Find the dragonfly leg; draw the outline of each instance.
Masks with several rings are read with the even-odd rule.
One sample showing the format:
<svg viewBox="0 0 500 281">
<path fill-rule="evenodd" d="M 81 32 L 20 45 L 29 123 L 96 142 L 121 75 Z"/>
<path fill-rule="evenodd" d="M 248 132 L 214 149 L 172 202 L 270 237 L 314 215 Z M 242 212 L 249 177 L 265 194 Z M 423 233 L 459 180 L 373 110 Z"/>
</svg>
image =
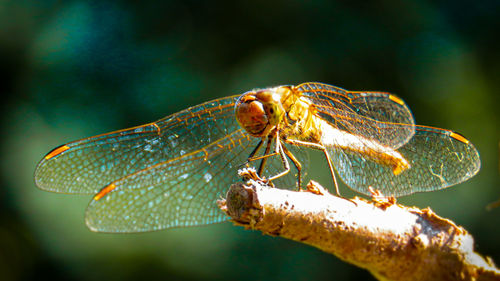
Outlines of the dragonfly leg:
<svg viewBox="0 0 500 281">
<path fill-rule="evenodd" d="M 248 164 L 253 161 L 257 160 L 255 156 L 257 153 L 261 148 L 264 142 L 264 141 L 262 138 L 254 149 L 250 154 L 247 159 L 248 160 L 239 167 L 241 167 L 245 166 L 248 167 Z M 261 176 L 261 172 L 259 172 L 258 171 L 258 175 Z M 262 161 L 261 163 L 261 167 L 262 165 L 264 161 Z M 266 150 L 267 151 L 268 151 L 267 147 Z M 260 171 L 260 167 L 259 170 Z"/>
<path fill-rule="evenodd" d="M 263 145 L 263 140 L 261 140 L 257 146 L 252 152 L 248 158 L 247 163 L 254 161 L 261 160 L 258 171 L 258 176 L 261 177 L 266 164 L 268 158 L 272 156 L 279 155 L 282 161 L 285 170 L 276 175 L 273 176 L 268 179 L 270 181 L 274 180 L 287 174 L 290 170 L 290 166 L 288 162 L 287 157 L 291 159 L 297 169 L 299 173 L 298 180 L 298 185 L 300 189 L 301 183 L 301 169 L 302 167 L 300 163 L 295 157 L 281 142 L 277 130 L 276 132 L 276 136 L 270 135 L 267 140 L 265 152 L 262 156 L 254 156 Z M 275 150 L 273 153 L 270 153 L 272 139 L 276 139 Z"/>
<path fill-rule="evenodd" d="M 290 167 L 286 156 L 284 152 L 283 147 L 281 143 L 281 141 L 277 132 L 276 141 L 275 154 L 279 154 L 280 157 L 282 161 L 285 170 L 280 173 L 269 178 L 269 181 L 272 181 L 287 174 L 290 170 Z"/>
<path fill-rule="evenodd" d="M 263 157 L 259 166 L 258 173 L 259 177 L 261 177 L 265 166 L 268 158 L 267 155 L 269 155 L 270 150 L 271 146 L 271 139 L 272 138 L 268 137 L 266 147 L 264 154 L 265 157 Z"/>
<path fill-rule="evenodd" d="M 277 152 L 269 153 L 270 151 L 271 146 L 271 142 L 273 138 L 272 136 L 269 136 L 267 140 L 266 148 L 264 154 L 261 156 L 255 156 L 255 155 L 258 151 L 262 147 L 264 140 L 261 140 L 256 147 L 249 156 L 246 163 L 244 165 L 254 161 L 261 160 L 258 171 L 258 175 L 261 176 L 266 164 L 267 160 L 267 158 L 278 154 Z"/>
<path fill-rule="evenodd" d="M 306 147 L 323 151 L 328 163 L 329 167 L 332 177 L 337 195 L 340 197 L 342 197 L 339 191 L 339 187 L 338 184 L 330 157 L 327 150 L 326 151 L 326 147 L 321 144 L 308 142 L 301 141 L 297 140 L 293 140 L 287 139 L 286 142 L 290 144 Z"/>
<path fill-rule="evenodd" d="M 297 187 L 299 191 L 301 187 L 302 177 L 301 173 L 302 167 L 301 163 L 297 160 L 295 156 L 287 149 L 285 145 L 282 145 L 282 148 L 284 152 L 293 163 L 296 168 L 298 172 L 298 177 L 297 182 L 298 186 Z"/>
<path fill-rule="evenodd" d="M 259 151 L 262 146 L 264 141 L 263 140 L 262 138 L 260 141 L 254 149 L 250 154 L 248 157 L 248 162 L 250 162 L 250 159 L 254 157 L 255 154 Z"/>
</svg>

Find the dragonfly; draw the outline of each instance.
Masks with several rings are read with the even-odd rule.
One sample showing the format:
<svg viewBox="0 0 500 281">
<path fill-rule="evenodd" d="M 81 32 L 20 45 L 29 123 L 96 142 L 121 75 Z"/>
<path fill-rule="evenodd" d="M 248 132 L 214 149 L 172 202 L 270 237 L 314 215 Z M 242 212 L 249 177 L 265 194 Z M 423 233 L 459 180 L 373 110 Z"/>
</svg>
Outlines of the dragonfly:
<svg viewBox="0 0 500 281">
<path fill-rule="evenodd" d="M 403 196 L 418 192 L 439 190 L 462 182 L 474 176 L 480 170 L 480 157 L 474 145 L 462 135 L 445 129 L 416 125 L 411 111 L 402 99 L 393 94 L 373 91 L 350 91 L 323 83 L 309 82 L 294 86 L 281 86 L 252 90 L 243 94 L 220 98 L 191 107 L 151 123 L 78 140 L 60 146 L 47 153 L 35 168 L 35 183 L 41 190 L 61 193 L 94 195 L 85 213 L 85 222 L 92 231 L 117 233 L 153 231 L 170 228 L 211 224 L 227 220 L 226 215 L 218 209 L 216 202 L 238 178 L 237 168 L 259 162 L 258 174 L 272 182 L 293 181 L 300 188 L 302 177 L 310 167 L 307 155 L 312 150 L 322 151 L 326 159 L 338 194 L 337 176 L 351 189 L 368 196 L 373 188 L 388 196 Z M 296 173 L 290 173 L 293 166 Z"/>
</svg>

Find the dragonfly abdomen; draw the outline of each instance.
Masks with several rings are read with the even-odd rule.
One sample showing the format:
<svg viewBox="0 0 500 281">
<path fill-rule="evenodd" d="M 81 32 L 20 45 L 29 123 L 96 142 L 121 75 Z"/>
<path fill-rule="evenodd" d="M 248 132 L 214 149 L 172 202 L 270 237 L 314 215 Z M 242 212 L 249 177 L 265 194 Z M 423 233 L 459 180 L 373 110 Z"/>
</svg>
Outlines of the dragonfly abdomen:
<svg viewBox="0 0 500 281">
<path fill-rule="evenodd" d="M 320 132 L 322 132 L 321 141 L 324 146 L 340 148 L 347 152 L 358 153 L 375 162 L 391 168 L 394 175 L 397 175 L 410 168 L 410 165 L 406 158 L 399 152 L 393 148 L 381 144 L 375 140 L 370 139 L 355 135 L 345 131 L 335 128 L 325 121 L 317 117 L 317 122 L 321 128 Z"/>
</svg>

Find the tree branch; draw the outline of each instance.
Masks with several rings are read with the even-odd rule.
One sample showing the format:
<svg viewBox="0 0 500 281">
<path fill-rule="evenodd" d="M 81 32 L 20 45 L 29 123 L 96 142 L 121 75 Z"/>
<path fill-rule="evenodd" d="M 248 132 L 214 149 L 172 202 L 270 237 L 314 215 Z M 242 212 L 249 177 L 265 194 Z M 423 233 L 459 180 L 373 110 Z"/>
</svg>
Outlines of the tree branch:
<svg viewBox="0 0 500 281">
<path fill-rule="evenodd" d="M 394 198 L 373 198 L 372 202 L 358 197 L 350 200 L 331 195 L 319 185 L 311 182 L 306 191 L 297 192 L 270 187 L 257 178 L 253 170 L 245 170 L 244 175 L 251 178 L 245 183 L 237 183 L 232 185 L 225 199 L 219 201 L 219 207 L 230 216 L 235 224 L 247 228 L 261 231 L 265 234 L 286 238 L 310 245 L 332 254 L 347 262 L 354 264 L 369 271 L 379 280 L 500 280 L 500 272 L 490 258 L 484 258 L 473 250 L 474 239 L 467 231 L 450 220 L 439 217 L 428 208 L 421 209 L 399 205 Z"/>
</svg>

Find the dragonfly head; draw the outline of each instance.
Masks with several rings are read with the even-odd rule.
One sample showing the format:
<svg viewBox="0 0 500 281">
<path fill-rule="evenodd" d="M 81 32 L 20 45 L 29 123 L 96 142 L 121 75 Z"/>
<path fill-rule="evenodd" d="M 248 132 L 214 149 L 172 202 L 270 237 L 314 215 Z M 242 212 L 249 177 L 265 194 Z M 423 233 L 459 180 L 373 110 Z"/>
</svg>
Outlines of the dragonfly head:
<svg viewBox="0 0 500 281">
<path fill-rule="evenodd" d="M 274 88 L 266 89 L 246 92 L 238 98 L 238 100 L 235 105 L 235 110 L 236 118 L 241 127 L 245 129 L 249 134 L 255 137 L 264 137 L 270 134 L 275 129 L 282 120 L 285 112 L 280 100 L 281 98 L 280 94 L 276 92 Z"/>
</svg>

